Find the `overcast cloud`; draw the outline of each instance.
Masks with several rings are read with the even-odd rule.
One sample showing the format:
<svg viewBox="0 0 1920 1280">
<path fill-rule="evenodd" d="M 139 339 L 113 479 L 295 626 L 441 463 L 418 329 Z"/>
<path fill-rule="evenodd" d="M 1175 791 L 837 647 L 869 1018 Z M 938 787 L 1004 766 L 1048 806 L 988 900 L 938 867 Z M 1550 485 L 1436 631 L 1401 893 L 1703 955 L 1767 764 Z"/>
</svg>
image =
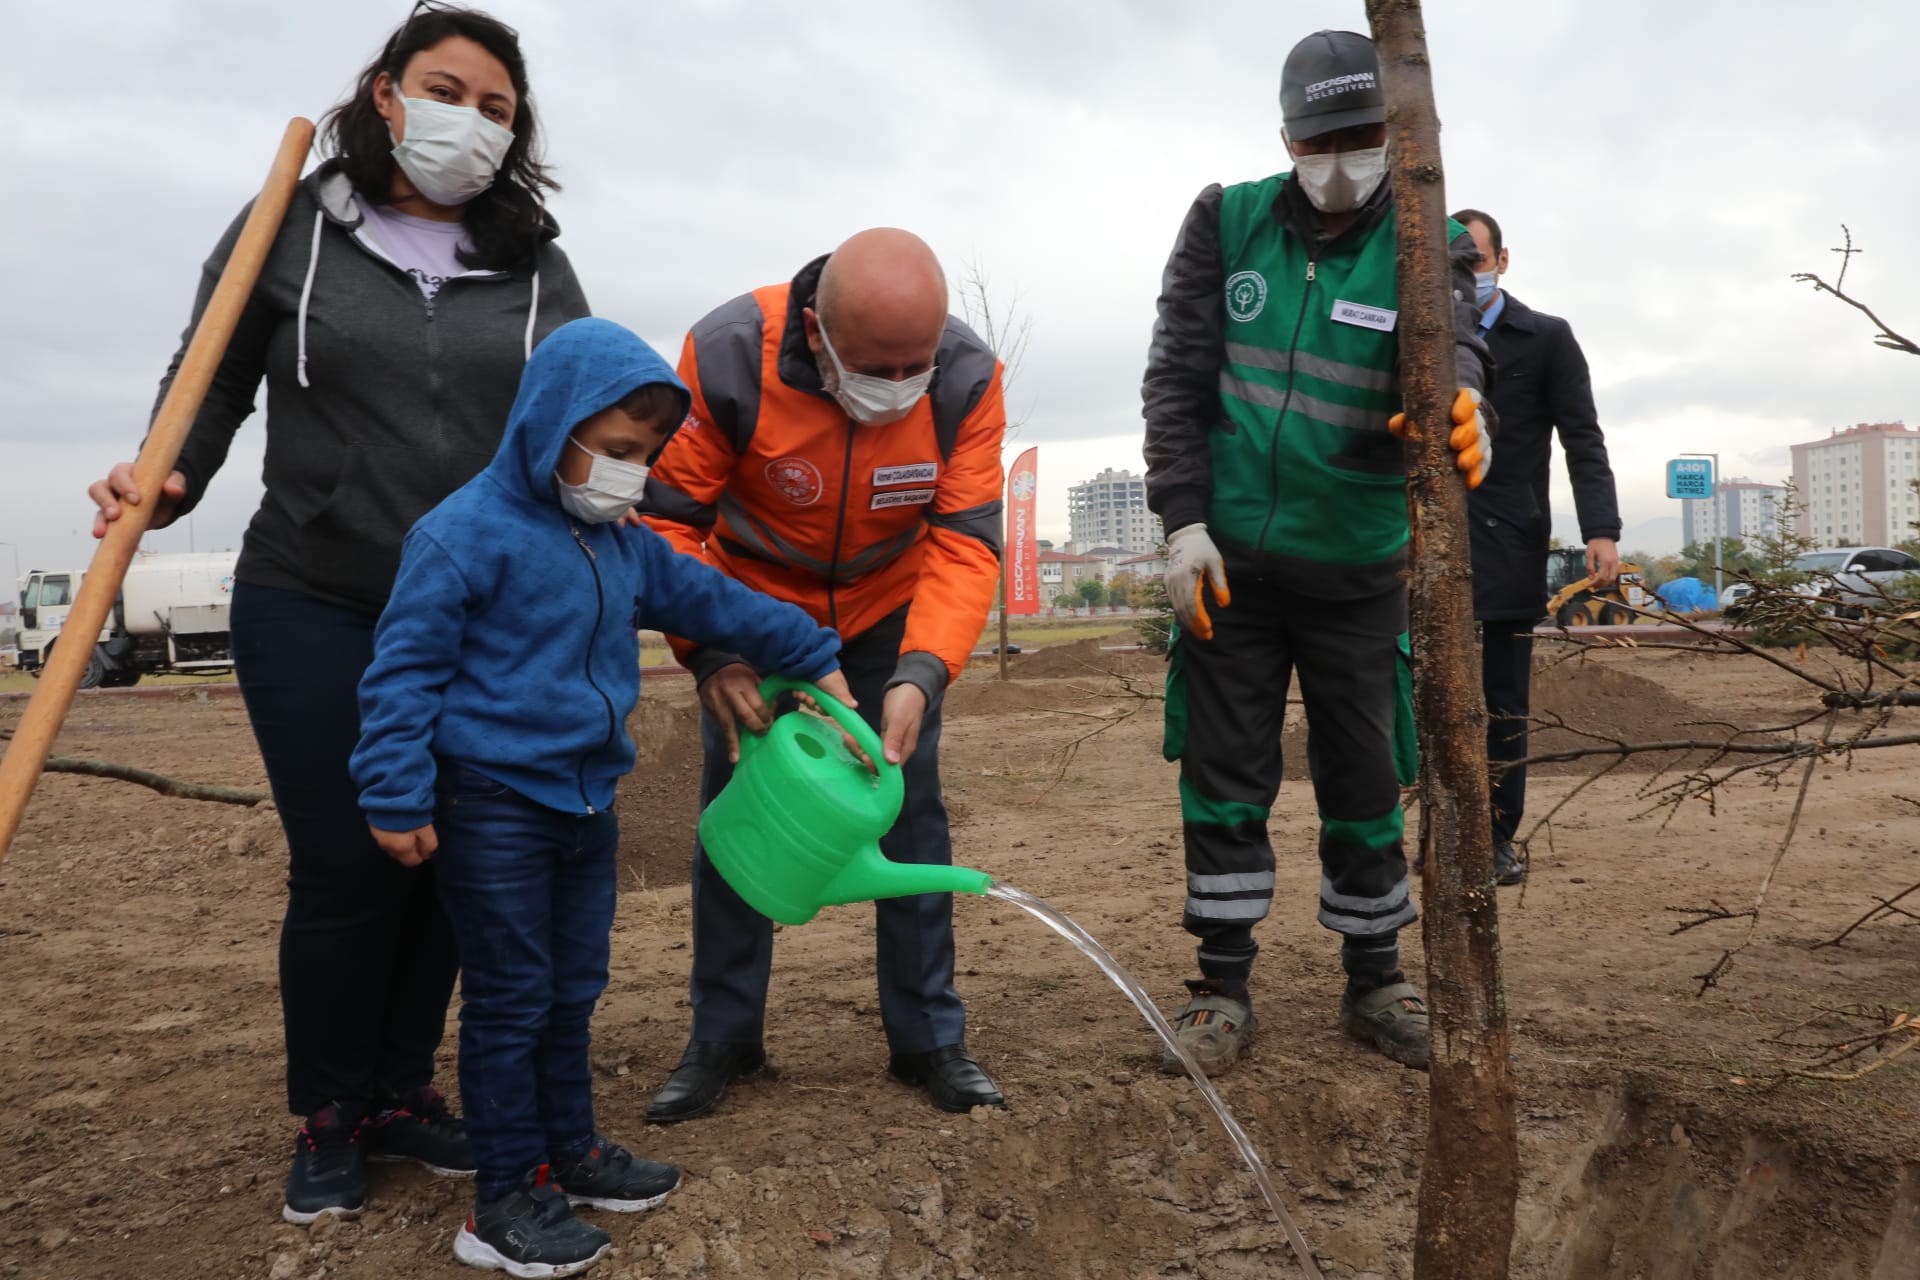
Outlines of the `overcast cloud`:
<svg viewBox="0 0 1920 1280">
<path fill-rule="evenodd" d="M 734 294 L 779 279 L 861 226 L 896 223 L 926 235 L 954 275 L 976 260 L 1032 323 L 1032 343 L 1009 398 L 1026 420 L 1008 450 L 1041 445 L 1042 536 L 1066 537 L 1065 486 L 1107 465 L 1140 468 L 1138 384 L 1160 271 L 1185 207 L 1206 182 L 1250 180 L 1286 167 L 1275 91 L 1282 57 L 1297 37 L 1324 26 L 1365 29 L 1360 0 L 1196 4 L 975 0 L 961 4 L 496 0 L 491 10 L 520 28 L 563 191 L 553 206 L 593 306 L 673 354 L 691 321 Z M 1427 0 L 1451 205 L 1488 208 L 1503 222 L 1512 253 L 1511 292 L 1571 321 L 1588 354 L 1629 528 L 1679 514 L 1661 492 L 1660 464 L 1678 450 L 1720 451 L 1726 473 L 1783 478 L 1790 444 L 1851 423 L 1920 416 L 1920 362 L 1873 347 L 1865 320 L 1787 279 L 1794 270 L 1832 271 L 1842 220 L 1863 249 L 1848 279 L 1897 328 L 1920 329 L 1912 72 L 1920 9 L 1909 0 L 1808 5 L 1772 0 Z M 84 485 L 135 448 L 208 248 L 260 182 L 287 116 L 324 112 L 408 7 L 404 3 L 105 0 L 91 5 L 19 4 L 9 13 L 11 126 L 0 133 L 0 168 L 10 175 L 0 246 L 0 543 L 18 545 L 22 566 L 82 564 L 91 553 Z M 150 537 L 155 549 L 236 546 L 258 496 L 262 430 L 251 421 L 192 525 Z M 1570 537 L 1572 502 L 1556 474 L 1556 527 Z"/>
</svg>

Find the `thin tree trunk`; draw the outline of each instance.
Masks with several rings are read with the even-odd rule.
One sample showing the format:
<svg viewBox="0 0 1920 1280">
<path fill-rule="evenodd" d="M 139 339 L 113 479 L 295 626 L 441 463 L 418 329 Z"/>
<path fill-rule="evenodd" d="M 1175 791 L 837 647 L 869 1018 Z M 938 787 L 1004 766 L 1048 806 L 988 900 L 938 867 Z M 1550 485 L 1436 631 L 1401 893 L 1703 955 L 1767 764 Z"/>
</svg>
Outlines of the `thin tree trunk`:
<svg viewBox="0 0 1920 1280">
<path fill-rule="evenodd" d="M 1406 412 L 1423 434 L 1409 467 L 1413 646 L 1422 757 L 1420 847 L 1424 856 L 1424 931 L 1433 1026 L 1429 1131 L 1419 1195 L 1415 1266 L 1417 1280 L 1497 1280 L 1508 1275 L 1517 1188 L 1517 1154 L 1493 872 L 1483 698 L 1473 628 L 1466 492 L 1446 440 L 1456 387 L 1452 306 L 1438 122 L 1419 0 L 1368 0 L 1367 9 L 1382 64 L 1398 221 L 1401 377 Z"/>
</svg>

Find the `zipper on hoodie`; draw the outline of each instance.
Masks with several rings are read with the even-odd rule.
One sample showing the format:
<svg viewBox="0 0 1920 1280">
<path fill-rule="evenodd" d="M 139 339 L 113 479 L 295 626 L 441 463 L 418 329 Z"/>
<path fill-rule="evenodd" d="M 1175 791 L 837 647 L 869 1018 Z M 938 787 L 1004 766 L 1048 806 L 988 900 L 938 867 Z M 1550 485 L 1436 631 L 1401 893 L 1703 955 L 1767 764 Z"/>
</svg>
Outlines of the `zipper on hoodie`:
<svg viewBox="0 0 1920 1280">
<path fill-rule="evenodd" d="M 603 617 L 605 602 L 602 580 L 597 567 L 597 555 L 583 537 L 577 525 L 569 521 L 569 529 L 574 539 L 586 555 L 593 578 L 596 592 L 596 613 L 583 661 L 584 672 L 588 683 L 600 697 L 606 710 L 608 728 L 600 747 L 603 751 L 613 739 L 617 728 L 613 703 L 594 678 L 591 668 L 592 647 Z M 586 758 L 583 754 L 577 773 L 578 788 L 587 817 L 596 813 L 587 795 L 584 773 Z"/>
<path fill-rule="evenodd" d="M 1278 445 L 1285 414 L 1290 404 L 1297 382 L 1297 375 L 1290 372 L 1287 392 L 1277 415 L 1270 444 L 1271 477 L 1269 509 L 1255 548 L 1257 552 L 1264 554 L 1272 521 L 1277 511 L 1279 486 L 1281 481 Z M 1305 286 L 1289 348 L 1290 355 L 1296 352 L 1316 277 L 1316 258 L 1310 256 L 1305 273 Z"/>
<path fill-rule="evenodd" d="M 830 627 L 838 631 L 836 588 L 851 482 L 851 465 L 856 427 L 849 415 L 842 478 L 842 489 L 828 574 L 827 593 L 829 607 Z"/>
</svg>

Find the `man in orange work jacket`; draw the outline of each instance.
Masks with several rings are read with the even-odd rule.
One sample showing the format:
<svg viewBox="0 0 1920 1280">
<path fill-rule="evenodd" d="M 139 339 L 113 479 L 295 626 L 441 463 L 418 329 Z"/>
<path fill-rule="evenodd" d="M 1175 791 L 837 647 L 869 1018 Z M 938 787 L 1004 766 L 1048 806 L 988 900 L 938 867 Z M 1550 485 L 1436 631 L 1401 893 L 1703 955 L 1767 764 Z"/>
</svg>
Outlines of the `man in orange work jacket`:
<svg viewBox="0 0 1920 1280">
<path fill-rule="evenodd" d="M 652 469 L 642 510 L 658 533 L 753 588 L 800 606 L 844 637 L 841 664 L 863 717 L 881 733 L 887 759 L 902 765 L 905 797 L 900 817 L 880 847 L 895 862 L 951 863 L 952 852 L 936 761 L 944 690 L 961 671 L 982 632 L 999 577 L 1004 406 L 1000 367 L 990 347 L 948 312 L 945 275 L 928 246 L 903 230 L 877 229 L 860 233 L 785 283 L 737 297 L 698 322 L 686 341 L 678 371 L 694 394 L 691 414 Z M 719 1104 L 729 1083 L 761 1071 L 773 927 L 728 886 L 696 845 L 693 880 L 692 1036 L 684 1057 L 649 1108 L 649 1121 L 668 1122 L 703 1116 Z M 955 989 L 951 896 L 940 893 L 876 903 L 879 1001 L 895 1078 L 924 1088 L 943 1111 L 1005 1105 L 1001 1094 L 964 1046 L 965 1010 Z M 738 726 L 764 732 L 771 715 L 756 689 L 761 675 L 736 656 L 676 643 L 676 652 L 698 679 L 703 710 L 703 806 L 725 785 L 738 758 Z"/>
</svg>

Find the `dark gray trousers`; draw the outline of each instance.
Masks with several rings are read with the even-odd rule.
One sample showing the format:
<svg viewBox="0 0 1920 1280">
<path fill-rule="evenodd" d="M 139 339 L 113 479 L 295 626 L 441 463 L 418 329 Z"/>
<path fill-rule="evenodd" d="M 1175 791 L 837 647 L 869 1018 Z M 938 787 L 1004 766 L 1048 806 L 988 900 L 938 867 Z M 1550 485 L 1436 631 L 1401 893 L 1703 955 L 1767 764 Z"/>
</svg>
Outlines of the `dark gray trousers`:
<svg viewBox="0 0 1920 1280">
<path fill-rule="evenodd" d="M 1406 606 L 1404 587 L 1361 599 L 1338 601 L 1303 596 L 1252 573 L 1232 576 L 1232 605 L 1212 610 L 1215 638 L 1177 637 L 1169 679 L 1167 756 L 1179 760 L 1188 892 L 1182 926 L 1199 939 L 1200 968 L 1210 978 L 1244 981 L 1257 950 L 1251 930 L 1271 909 L 1275 863 L 1267 825 L 1281 778 L 1281 731 L 1291 677 L 1298 672 L 1309 725 L 1308 762 L 1321 822 L 1319 851 L 1322 867 L 1319 922 L 1346 938 L 1350 972 L 1358 951 L 1378 955 L 1381 969 L 1397 965 L 1396 931 L 1417 917 L 1408 886 L 1395 742 Z"/>
</svg>

